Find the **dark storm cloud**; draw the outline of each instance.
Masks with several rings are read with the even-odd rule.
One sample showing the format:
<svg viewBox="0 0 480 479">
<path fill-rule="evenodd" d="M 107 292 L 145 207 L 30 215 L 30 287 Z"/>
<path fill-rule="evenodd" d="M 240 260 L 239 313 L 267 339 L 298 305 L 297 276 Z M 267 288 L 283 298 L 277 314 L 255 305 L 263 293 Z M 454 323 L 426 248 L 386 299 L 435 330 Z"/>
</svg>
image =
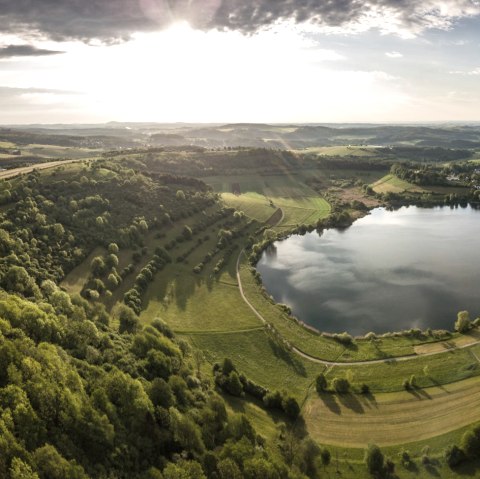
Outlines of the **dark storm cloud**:
<svg viewBox="0 0 480 479">
<path fill-rule="evenodd" d="M 15 57 L 26 57 L 39 56 L 54 55 L 64 53 L 60 51 L 49 50 L 37 48 L 31 45 L 7 45 L 9 46 L 0 47 L 0 59 L 10 58 Z"/>
<path fill-rule="evenodd" d="M 448 26 L 448 19 L 462 16 L 478 14 L 480 8 L 477 0 L 372 0 L 368 3 L 361 0 L 0 0 L 0 31 L 27 35 L 35 32 L 56 40 L 72 38 L 85 40 L 98 39 L 105 41 L 116 41 L 128 38 L 132 33 L 157 30 L 176 20 L 188 20 L 195 28 L 236 30 L 246 33 L 252 33 L 281 21 L 290 20 L 297 23 L 310 22 L 318 25 L 336 27 L 354 24 L 376 16 L 393 16 L 401 27 L 421 29 L 431 26 Z"/>
</svg>

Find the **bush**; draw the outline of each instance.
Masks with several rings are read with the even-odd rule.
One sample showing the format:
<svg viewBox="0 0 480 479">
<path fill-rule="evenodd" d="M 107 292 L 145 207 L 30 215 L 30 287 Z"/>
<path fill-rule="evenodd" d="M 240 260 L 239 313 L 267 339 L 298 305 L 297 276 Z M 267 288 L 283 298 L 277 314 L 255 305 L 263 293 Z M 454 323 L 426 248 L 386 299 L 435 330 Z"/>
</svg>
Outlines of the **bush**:
<svg viewBox="0 0 480 479">
<path fill-rule="evenodd" d="M 274 391 L 276 392 L 269 392 L 264 396 L 263 401 L 266 408 L 271 409 L 282 409 L 282 396 L 280 392 L 278 391 Z"/>
<path fill-rule="evenodd" d="M 353 337 L 349 334 L 346 332 L 345 332 L 338 334 L 334 334 L 333 337 L 334 339 L 342 344 L 347 346 L 352 344 L 353 342 Z"/>
</svg>

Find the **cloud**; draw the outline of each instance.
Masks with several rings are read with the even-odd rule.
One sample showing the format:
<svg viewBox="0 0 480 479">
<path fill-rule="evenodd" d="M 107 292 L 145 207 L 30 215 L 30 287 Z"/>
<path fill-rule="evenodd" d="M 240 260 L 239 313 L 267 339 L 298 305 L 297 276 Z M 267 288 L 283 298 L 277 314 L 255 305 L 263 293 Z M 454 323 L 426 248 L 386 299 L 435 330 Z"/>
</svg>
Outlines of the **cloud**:
<svg viewBox="0 0 480 479">
<path fill-rule="evenodd" d="M 68 95 L 74 95 L 78 94 L 77 92 L 62 90 L 55 89 L 37 88 L 32 87 L 30 88 L 18 88 L 14 87 L 0 86 L 0 101 L 11 100 L 16 99 L 27 98 L 33 95 L 57 95 L 61 96 Z"/>
<path fill-rule="evenodd" d="M 17 57 L 26 57 L 39 56 L 54 55 L 63 53 L 65 52 L 52 50 L 42 49 L 38 48 L 32 45 L 7 45 L 9 46 L 0 47 L 0 59 L 10 58 Z"/>
<path fill-rule="evenodd" d="M 449 71 L 450 74 L 468 76 L 476 76 L 480 75 L 480 67 L 478 67 L 471 70 L 459 70 Z"/>
<path fill-rule="evenodd" d="M 385 55 L 389 58 L 395 59 L 400 58 L 404 57 L 402 56 L 404 55 L 399 52 L 394 51 L 390 52 L 386 52 Z"/>
<path fill-rule="evenodd" d="M 136 32 L 146 32 L 161 29 L 176 21 L 187 20 L 194 28 L 203 29 L 235 30 L 247 34 L 271 27 L 281 22 L 308 23 L 326 31 L 356 32 L 377 29 L 383 33 L 392 33 L 404 36 L 414 36 L 429 28 L 449 29 L 457 19 L 480 14 L 480 3 L 476 0 L 374 0 L 367 2 L 361 0 L 137 0 L 22 0 L 0 0 L 0 32 L 21 34 L 25 37 L 39 35 L 55 40 L 76 39 L 87 41 L 98 39 L 104 42 L 113 42 L 127 39 Z"/>
</svg>

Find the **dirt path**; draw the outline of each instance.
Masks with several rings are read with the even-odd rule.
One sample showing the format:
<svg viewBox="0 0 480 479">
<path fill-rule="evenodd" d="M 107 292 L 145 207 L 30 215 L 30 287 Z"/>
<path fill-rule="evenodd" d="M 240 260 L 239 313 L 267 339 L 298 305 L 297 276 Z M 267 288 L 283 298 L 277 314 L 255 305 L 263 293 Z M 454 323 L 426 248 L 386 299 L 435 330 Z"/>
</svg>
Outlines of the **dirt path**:
<svg viewBox="0 0 480 479">
<path fill-rule="evenodd" d="M 82 161 L 82 159 L 72 159 L 70 160 L 55 161 L 49 162 L 36 164 L 34 165 L 16 168 L 3 171 L 0 171 L 0 179 L 5 179 L 14 177 L 18 175 L 32 172 L 34 170 L 41 170 L 50 168 L 75 162 Z"/>
<path fill-rule="evenodd" d="M 435 349 L 428 351 L 417 351 L 416 353 L 409 355 L 392 357 L 384 359 L 375 359 L 349 362 L 333 361 L 324 360 L 308 354 L 302 351 L 292 344 L 291 346 L 292 351 L 307 360 L 327 366 L 358 366 L 372 364 L 388 363 L 394 361 L 407 361 L 415 359 L 419 357 L 424 357 L 448 353 L 454 350 L 467 348 L 475 345 L 480 344 L 480 340 L 458 345 L 455 344 L 448 348 L 444 348 L 439 351 Z M 248 300 L 244 292 L 240 274 L 240 264 L 241 256 L 246 252 L 243 248 L 238 255 L 236 266 L 236 273 L 238 285 L 241 297 L 259 320 L 265 325 L 269 325 L 268 322 Z M 277 225 L 283 221 L 284 215 L 283 210 L 279 209 L 281 212 L 281 218 L 277 221 Z M 278 210 L 272 215 L 273 216 L 278 215 Z M 267 220 L 267 224 L 271 220 Z"/>
</svg>

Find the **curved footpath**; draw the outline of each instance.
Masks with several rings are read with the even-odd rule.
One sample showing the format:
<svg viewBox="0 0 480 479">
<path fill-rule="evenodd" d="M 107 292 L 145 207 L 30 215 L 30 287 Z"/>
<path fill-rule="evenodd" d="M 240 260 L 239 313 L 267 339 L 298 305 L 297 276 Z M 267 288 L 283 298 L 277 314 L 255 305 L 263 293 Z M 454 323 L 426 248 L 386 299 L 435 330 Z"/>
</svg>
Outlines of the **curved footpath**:
<svg viewBox="0 0 480 479">
<path fill-rule="evenodd" d="M 448 353 L 458 349 L 464 349 L 480 343 L 480 341 L 475 341 L 473 342 L 439 351 L 428 352 L 424 353 L 393 357 L 382 359 L 363 360 L 350 362 L 332 361 L 324 360 L 304 352 L 299 349 L 295 346 L 291 345 L 292 351 L 303 358 L 313 362 L 327 366 L 357 366 L 369 364 L 373 364 L 386 363 L 400 361 L 406 361 L 423 357 L 431 356 Z M 245 249 L 242 249 L 238 256 L 236 266 L 236 275 L 240 294 L 243 300 L 257 317 L 264 325 L 269 325 L 268 321 L 260 313 L 249 301 L 245 296 L 240 275 L 240 262 L 241 256 L 245 253 Z M 283 209 L 279 208 L 282 213 L 281 219 L 277 222 L 277 225 L 283 221 L 284 217 Z"/>
</svg>

